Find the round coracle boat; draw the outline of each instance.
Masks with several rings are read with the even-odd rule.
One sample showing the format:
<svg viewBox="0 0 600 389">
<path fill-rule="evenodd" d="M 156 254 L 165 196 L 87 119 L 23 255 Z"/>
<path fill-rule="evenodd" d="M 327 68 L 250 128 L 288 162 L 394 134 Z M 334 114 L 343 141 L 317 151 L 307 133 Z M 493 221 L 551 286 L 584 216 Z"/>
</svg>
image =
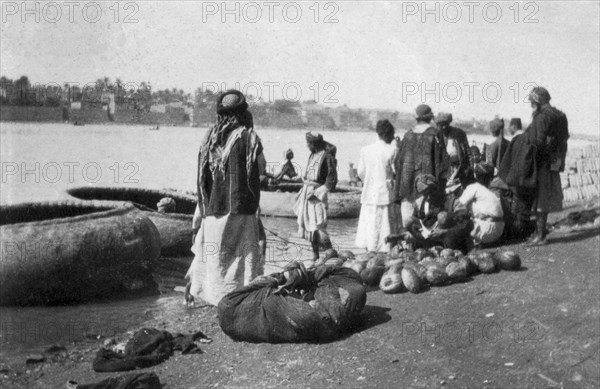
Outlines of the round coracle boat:
<svg viewBox="0 0 600 389">
<path fill-rule="evenodd" d="M 296 201 L 297 196 L 302 187 L 302 183 L 285 183 L 270 187 L 268 190 L 262 190 L 260 203 L 261 211 L 261 215 L 283 217 L 296 217 L 293 211 L 293 207 Z M 329 219 L 355 218 L 359 217 L 361 205 L 360 203 L 361 193 L 361 188 L 346 186 L 339 186 L 328 194 L 328 211 L 327 215 Z"/>
<path fill-rule="evenodd" d="M 192 220 L 196 205 L 196 198 L 190 195 L 172 190 L 160 190 L 124 187 L 77 187 L 67 190 L 68 194 L 80 200 L 92 200 L 112 202 L 130 202 L 142 213 L 154 223 L 159 231 L 162 245 L 161 250 L 162 255 L 191 254 L 190 250 L 193 231 L 192 226 Z M 160 212 L 158 204 L 169 198 L 173 200 L 170 205 Z"/>
<path fill-rule="evenodd" d="M 29 203 L 0 206 L 1 259 L 0 276 L 0 305 L 66 304 L 126 295 L 130 292 L 141 292 L 157 289 L 151 277 L 151 266 L 160 256 L 160 239 L 158 231 L 152 222 L 138 212 L 133 206 L 124 204 L 114 207 L 92 202 L 52 202 L 48 203 Z"/>
</svg>

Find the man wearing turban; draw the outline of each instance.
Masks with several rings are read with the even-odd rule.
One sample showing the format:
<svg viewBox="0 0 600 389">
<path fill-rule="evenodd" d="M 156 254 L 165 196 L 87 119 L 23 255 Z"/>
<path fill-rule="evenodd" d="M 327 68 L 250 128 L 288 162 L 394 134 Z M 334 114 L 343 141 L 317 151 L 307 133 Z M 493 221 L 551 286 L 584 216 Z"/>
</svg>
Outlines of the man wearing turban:
<svg viewBox="0 0 600 389">
<path fill-rule="evenodd" d="M 263 273 L 264 259 L 259 249 L 260 230 L 258 212 L 260 197 L 260 171 L 259 162 L 263 149 L 259 138 L 253 129 L 253 120 L 244 96 L 240 91 L 230 90 L 220 95 L 217 101 L 217 122 L 209 131 L 200 148 L 198 160 L 198 173 L 197 177 L 198 201 L 193 223 L 195 234 L 192 250 L 195 256 L 186 276 L 190 281 L 190 296 L 199 295 L 204 301 L 216 306 L 224 295 L 246 284 Z"/>
<path fill-rule="evenodd" d="M 317 264 L 321 264 L 336 254 L 332 247 L 331 241 L 327 232 L 327 221 L 328 193 L 337 186 L 337 163 L 335 157 L 335 147 L 324 140 L 321 134 L 314 134 L 309 131 L 306 135 L 307 146 L 311 153 L 308 160 L 306 170 L 303 176 L 303 187 L 299 194 L 294 207 L 294 212 L 297 218 L 299 236 L 310 241 L 313 252 L 313 261 Z M 324 257 L 319 261 L 320 248 L 325 249 Z"/>
<path fill-rule="evenodd" d="M 395 194 L 396 202 L 401 203 L 401 216 L 404 229 L 410 223 L 415 207 L 414 201 L 417 197 L 415 181 L 419 175 L 430 175 L 435 178 L 436 184 L 430 196 L 443 200 L 444 192 L 449 175 L 450 163 L 443 136 L 438 128 L 431 125 L 434 115 L 430 107 L 423 104 L 416 108 L 416 126 L 408 131 L 400 143 L 400 147 L 394 162 L 396 178 L 395 183 Z"/>
</svg>

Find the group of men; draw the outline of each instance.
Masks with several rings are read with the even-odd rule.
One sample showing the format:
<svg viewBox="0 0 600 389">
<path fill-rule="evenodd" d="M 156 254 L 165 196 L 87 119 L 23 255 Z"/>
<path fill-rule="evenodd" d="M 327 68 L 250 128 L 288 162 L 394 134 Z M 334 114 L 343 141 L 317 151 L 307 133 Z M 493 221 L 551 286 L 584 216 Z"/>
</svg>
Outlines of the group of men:
<svg viewBox="0 0 600 389">
<path fill-rule="evenodd" d="M 470 147 L 464 131 L 451 125 L 452 114 L 442 113 L 435 116 L 428 105 L 420 105 L 416 110 L 416 125 L 400 140 L 389 120 L 380 120 L 376 125 L 377 141 L 361 150 L 356 172 L 362 183 L 361 208 L 356 236 L 356 245 L 371 252 L 386 252 L 400 242 L 416 247 L 439 245 L 468 252 L 472 247 L 495 243 L 500 240 L 533 235 L 528 244 L 546 244 L 546 222 L 548 213 L 562 208 L 562 194 L 559 172 L 563 171 L 569 134 L 566 115 L 550 105 L 550 95 L 546 89 L 536 86 L 529 96 L 533 112 L 531 125 L 523 132 L 514 134 L 510 142 L 503 138 L 504 121 L 498 118 L 490 123 L 490 131 L 497 138 L 480 159 L 478 149 Z M 265 233 L 259 215 L 261 180 L 265 175 L 262 143 L 253 128 L 253 120 L 242 92 L 233 90 L 222 93 L 217 102 L 218 121 L 209 131 L 201 146 L 198 159 L 198 203 L 193 222 L 194 235 L 192 251 L 196 254 L 187 275 L 189 296 L 198 295 L 211 304 L 216 305 L 223 296 L 263 273 Z M 337 180 L 336 148 L 320 135 L 308 132 L 305 137 L 310 153 L 305 173 L 298 177 L 291 161 L 293 153 L 288 149 L 283 171 L 273 178 L 277 180 L 285 176 L 304 183 L 294 206 L 300 236 L 311 242 L 314 264 L 321 263 L 335 255 L 327 230 L 328 193 L 336 188 Z M 536 212 L 535 226 L 531 227 L 531 210 Z M 518 120 L 512 120 L 511 126 L 520 127 Z"/>
<path fill-rule="evenodd" d="M 356 245 L 371 252 L 388 252 L 394 244 L 407 243 L 414 247 L 426 247 L 438 245 L 467 252 L 473 248 L 511 240 L 528 239 L 527 244 L 536 245 L 547 244 L 547 213 L 560 210 L 562 206 L 562 192 L 559 173 L 564 169 L 569 134 L 567 118 L 562 112 L 550 105 L 550 94 L 544 87 L 535 87 L 528 97 L 533 110 L 531 125 L 524 132 L 519 118 L 512 119 L 510 125 L 513 135 L 510 142 L 504 138 L 504 119 L 495 119 L 489 123 L 489 130 L 496 139 L 480 156 L 477 147 L 470 147 L 464 131 L 451 125 L 453 115 L 443 112 L 435 116 L 428 105 L 420 105 L 416 110 L 416 126 L 407 132 L 402 140 L 395 138 L 393 126 L 386 120 L 379 121 L 376 127 L 377 141 L 361 150 L 357 173 L 364 184 L 361 200 L 362 205 L 356 237 Z M 536 214 L 535 221 L 530 220 L 532 212 Z"/>
</svg>

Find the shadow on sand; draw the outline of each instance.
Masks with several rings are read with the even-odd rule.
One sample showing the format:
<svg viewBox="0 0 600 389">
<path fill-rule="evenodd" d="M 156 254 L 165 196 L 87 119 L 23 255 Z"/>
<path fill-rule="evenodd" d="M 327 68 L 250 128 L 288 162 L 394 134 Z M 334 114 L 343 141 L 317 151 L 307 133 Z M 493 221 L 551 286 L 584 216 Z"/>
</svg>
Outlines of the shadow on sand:
<svg viewBox="0 0 600 389">
<path fill-rule="evenodd" d="M 590 238 L 600 235 L 600 228 L 594 227 L 596 228 L 570 232 L 566 234 L 566 235 L 554 238 L 551 236 L 548 237 L 548 244 L 563 243 L 569 243 L 576 242 Z"/>
</svg>

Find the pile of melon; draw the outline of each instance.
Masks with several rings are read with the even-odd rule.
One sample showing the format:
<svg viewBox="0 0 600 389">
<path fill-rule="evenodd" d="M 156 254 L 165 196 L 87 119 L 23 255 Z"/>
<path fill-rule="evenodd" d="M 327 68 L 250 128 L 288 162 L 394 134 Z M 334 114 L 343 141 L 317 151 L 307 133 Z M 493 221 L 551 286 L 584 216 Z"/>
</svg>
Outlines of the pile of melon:
<svg viewBox="0 0 600 389">
<path fill-rule="evenodd" d="M 420 292 L 425 285 L 441 286 L 464 281 L 469 277 L 478 273 L 491 273 L 501 270 L 518 271 L 521 267 L 521 260 L 518 254 L 512 251 L 494 252 L 474 252 L 465 256 L 461 251 L 443 248 L 438 246 L 428 249 L 419 249 L 412 251 L 402 251 L 397 246 L 388 254 L 381 253 L 377 254 L 372 253 L 357 257 L 349 250 L 340 251 L 336 265 L 353 269 L 359 274 L 364 284 L 370 286 L 378 286 L 384 293 L 398 293 L 408 291 L 415 293 Z"/>
</svg>

